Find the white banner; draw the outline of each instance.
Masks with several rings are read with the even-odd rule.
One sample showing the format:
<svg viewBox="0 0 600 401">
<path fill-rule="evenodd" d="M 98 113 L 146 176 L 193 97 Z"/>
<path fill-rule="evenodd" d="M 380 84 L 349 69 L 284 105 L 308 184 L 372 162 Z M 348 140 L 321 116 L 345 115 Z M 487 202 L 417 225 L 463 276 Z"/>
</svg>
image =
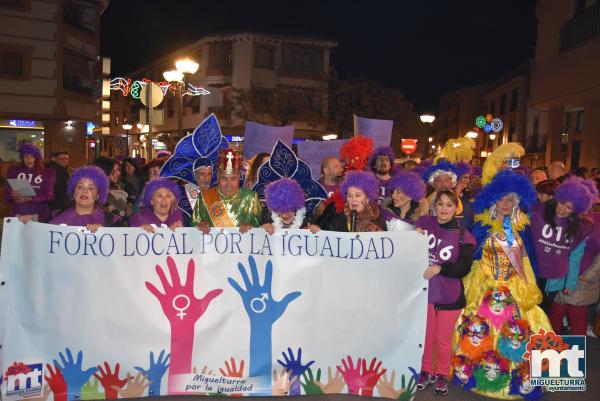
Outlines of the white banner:
<svg viewBox="0 0 600 401">
<path fill-rule="evenodd" d="M 269 236 L 260 228 L 243 235 L 235 230 L 212 230 L 208 236 L 191 227 L 174 232 L 161 228 L 152 235 L 139 229 L 101 229 L 94 235 L 80 228 L 31 223 L 24 225 L 14 219 L 5 220 L 0 265 L 0 367 L 3 399 L 34 397 L 50 392 L 54 400 L 152 396 L 172 394 L 219 394 L 282 395 L 345 393 L 411 399 L 415 391 L 415 378 L 420 369 L 426 317 L 427 285 L 421 274 L 427 263 L 426 237 L 414 232 L 359 233 L 355 234 L 324 232 L 314 235 L 305 230 L 288 230 Z"/>
</svg>

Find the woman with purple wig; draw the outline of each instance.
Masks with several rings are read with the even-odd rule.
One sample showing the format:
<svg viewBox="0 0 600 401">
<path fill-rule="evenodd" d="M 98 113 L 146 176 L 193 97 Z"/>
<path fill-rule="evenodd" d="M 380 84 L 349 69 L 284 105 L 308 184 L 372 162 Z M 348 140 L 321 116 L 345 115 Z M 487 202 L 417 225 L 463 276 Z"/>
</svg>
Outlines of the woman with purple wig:
<svg viewBox="0 0 600 401">
<path fill-rule="evenodd" d="M 183 216 L 178 206 L 181 194 L 179 187 L 176 183 L 166 178 L 158 178 L 147 183 L 142 193 L 144 208 L 136 214 L 131 217 L 129 222 L 131 227 L 141 227 L 148 232 L 154 232 L 155 227 L 167 227 L 173 230 L 183 226 Z"/>
<path fill-rule="evenodd" d="M 23 194 L 16 190 L 9 190 L 5 191 L 6 200 L 10 203 L 13 209 L 13 215 L 18 217 L 22 222 L 32 221 L 47 222 L 49 218 L 49 204 L 54 198 L 54 189 L 56 177 L 54 169 L 45 169 L 42 162 L 42 156 L 40 150 L 34 145 L 30 143 L 25 143 L 18 148 L 19 155 L 21 162 L 19 166 L 11 166 L 8 170 L 7 175 L 7 179 L 23 179 L 29 182 L 36 194 L 32 196 Z"/>
<path fill-rule="evenodd" d="M 355 170 L 347 173 L 341 187 L 341 201 L 330 203 L 320 217 L 317 223 L 318 228 L 311 224 L 311 231 L 315 232 L 319 229 L 341 232 L 367 232 L 386 231 L 386 225 L 380 209 L 377 203 L 378 197 L 379 182 L 372 172 L 360 171 Z"/>
<path fill-rule="evenodd" d="M 534 210 L 532 214 L 532 230 L 539 273 L 538 283 L 543 293 L 542 307 L 548 314 L 553 327 L 558 333 L 562 328 L 562 319 L 567 310 L 561 307 L 555 307 L 554 299 L 559 292 L 567 294 L 575 289 L 580 271 L 580 263 L 584 249 L 579 246 L 592 231 L 592 222 L 585 215 L 591 208 L 594 198 L 587 187 L 578 180 L 569 178 L 557 187 L 553 199 L 547 202 L 540 208 Z M 579 311 L 582 316 L 582 326 L 572 327 L 577 335 L 585 335 L 587 319 L 587 311 L 580 308 L 569 309 L 570 320 L 579 320 Z"/>
<path fill-rule="evenodd" d="M 308 221 L 306 217 L 305 198 L 304 192 L 297 181 L 289 178 L 282 178 L 269 184 L 265 189 L 265 199 L 267 208 L 263 208 L 261 225 L 271 236 L 276 230 L 285 229 L 291 229 L 306 228 Z"/>
<path fill-rule="evenodd" d="M 389 197 L 384 199 L 381 206 L 385 220 L 388 221 L 398 219 L 408 223 L 413 223 L 420 217 L 428 213 L 428 204 L 424 199 L 426 187 L 420 176 L 414 173 L 405 171 L 401 171 L 392 177 L 387 186 L 390 192 Z"/>
<path fill-rule="evenodd" d="M 100 227 L 117 225 L 120 220 L 118 217 L 104 211 L 103 205 L 106 201 L 108 194 L 108 189 L 109 185 L 108 178 L 100 168 L 93 166 L 84 166 L 76 169 L 69 179 L 67 186 L 67 193 L 73 200 L 74 206 L 64 211 L 49 222 L 52 224 L 74 226 L 84 226 L 91 232 L 96 232 Z"/>
</svg>

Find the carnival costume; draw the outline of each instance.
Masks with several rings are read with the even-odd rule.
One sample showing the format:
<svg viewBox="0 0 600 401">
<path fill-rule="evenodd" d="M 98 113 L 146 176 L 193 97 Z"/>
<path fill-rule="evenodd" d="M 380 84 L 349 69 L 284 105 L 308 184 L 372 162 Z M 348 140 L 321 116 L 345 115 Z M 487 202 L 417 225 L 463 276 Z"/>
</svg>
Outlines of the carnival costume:
<svg viewBox="0 0 600 401">
<path fill-rule="evenodd" d="M 304 203 L 307 217 L 312 217 L 315 208 L 319 202 L 324 201 L 327 197 L 327 192 L 320 183 L 312 178 L 312 173 L 308 164 L 304 161 L 298 158 L 292 150 L 282 141 L 278 140 L 274 146 L 269 157 L 269 161 L 263 164 L 258 171 L 258 180 L 252 188 L 258 195 L 260 200 L 264 201 L 267 195 L 266 188 L 272 183 L 284 178 L 288 178 L 293 180 L 298 183 L 304 193 Z"/>
<path fill-rule="evenodd" d="M 529 339 L 528 332 L 537 333 L 539 329 L 552 330 L 548 318 L 538 305 L 542 299 L 542 294 L 536 283 L 536 268 L 535 251 L 528 218 L 525 212 L 529 212 L 536 198 L 536 194 L 528 178 L 510 170 L 496 171 L 505 165 L 507 157 L 522 156 L 522 146 L 515 144 L 505 144 L 498 148 L 493 156 L 487 160 L 483 170 L 484 186 L 475 201 L 476 222 L 472 231 L 477 241 L 472 269 L 463 281 L 467 303 L 454 335 L 455 356 L 464 356 L 470 360 L 475 380 L 473 391 L 491 397 L 505 399 L 521 398 L 525 393 L 513 394 L 510 389 L 519 387 L 510 381 L 522 379 L 523 359 L 515 356 L 522 350 Z M 518 201 L 510 215 L 501 220 L 496 217 L 496 202 L 508 194 L 514 194 Z"/>
<path fill-rule="evenodd" d="M 212 227 L 239 227 L 244 224 L 249 224 L 257 228 L 260 224 L 262 208 L 256 192 L 245 188 L 239 188 L 235 194 L 230 196 L 226 196 L 220 193 L 217 185 L 202 191 L 194 208 L 192 219 L 192 224 L 196 225 L 203 221 L 208 223 Z M 242 162 L 242 157 L 240 152 L 230 149 L 225 149 L 219 153 L 219 169 L 224 171 L 229 174 L 234 173 L 239 173 Z"/>
<path fill-rule="evenodd" d="M 427 205 L 424 199 L 426 188 L 424 183 L 420 176 L 410 171 L 399 171 L 389 180 L 388 187 L 389 192 L 387 198 L 381 204 L 383 215 L 386 221 L 390 221 L 397 219 L 413 224 L 421 215 L 427 214 Z M 400 209 L 394 206 L 394 203 L 391 197 L 393 193 L 397 189 L 401 191 L 404 195 L 410 199 L 410 208 L 403 219 Z"/>
<path fill-rule="evenodd" d="M 265 202 L 267 207 L 263 209 L 262 224 L 272 224 L 275 229 L 291 229 L 306 228 L 308 221 L 306 214 L 305 199 L 305 194 L 300 185 L 295 180 L 288 178 L 280 178 L 279 180 L 269 183 L 265 189 Z M 286 224 L 279 213 L 294 212 L 294 219 L 290 224 Z"/>
<path fill-rule="evenodd" d="M 176 146 L 173 154 L 161 168 L 160 176 L 180 179 L 186 183 L 183 187 L 183 192 L 187 195 L 180 198 L 179 208 L 190 217 L 200 194 L 200 189 L 196 184 L 195 171 L 202 168 L 212 168 L 212 175 L 209 187 L 215 185 L 217 178 L 217 164 L 219 156 L 219 152 L 230 147 L 227 139 L 222 136 L 219 124 L 214 114 L 210 114 L 193 132 L 180 140 Z"/>
</svg>

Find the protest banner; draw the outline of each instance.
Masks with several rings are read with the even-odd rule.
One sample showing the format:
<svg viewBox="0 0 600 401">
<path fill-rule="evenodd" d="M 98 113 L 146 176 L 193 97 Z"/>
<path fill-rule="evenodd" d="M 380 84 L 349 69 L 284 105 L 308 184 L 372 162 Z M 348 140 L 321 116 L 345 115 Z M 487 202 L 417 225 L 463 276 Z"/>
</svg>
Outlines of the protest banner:
<svg viewBox="0 0 600 401">
<path fill-rule="evenodd" d="M 373 139 L 375 148 L 382 146 L 390 146 L 393 127 L 393 120 L 370 119 L 353 115 L 354 123 L 354 135 L 362 135 Z"/>
<path fill-rule="evenodd" d="M 265 125 L 249 121 L 245 121 L 244 138 L 244 158 L 248 159 L 259 153 L 264 152 L 269 153 L 277 141 L 280 140 L 285 143 L 291 148 L 294 135 L 294 126 L 290 125 L 279 127 Z"/>
</svg>

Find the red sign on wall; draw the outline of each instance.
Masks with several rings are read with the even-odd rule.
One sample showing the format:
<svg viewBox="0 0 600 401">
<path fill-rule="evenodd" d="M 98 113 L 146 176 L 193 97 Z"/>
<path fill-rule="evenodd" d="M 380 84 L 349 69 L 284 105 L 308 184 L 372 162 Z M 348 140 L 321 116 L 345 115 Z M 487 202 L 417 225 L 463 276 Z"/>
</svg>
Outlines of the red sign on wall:
<svg viewBox="0 0 600 401">
<path fill-rule="evenodd" d="M 405 154 L 410 155 L 415 153 L 417 149 L 417 140 L 415 139 L 402 139 L 401 148 L 402 152 Z"/>
</svg>

